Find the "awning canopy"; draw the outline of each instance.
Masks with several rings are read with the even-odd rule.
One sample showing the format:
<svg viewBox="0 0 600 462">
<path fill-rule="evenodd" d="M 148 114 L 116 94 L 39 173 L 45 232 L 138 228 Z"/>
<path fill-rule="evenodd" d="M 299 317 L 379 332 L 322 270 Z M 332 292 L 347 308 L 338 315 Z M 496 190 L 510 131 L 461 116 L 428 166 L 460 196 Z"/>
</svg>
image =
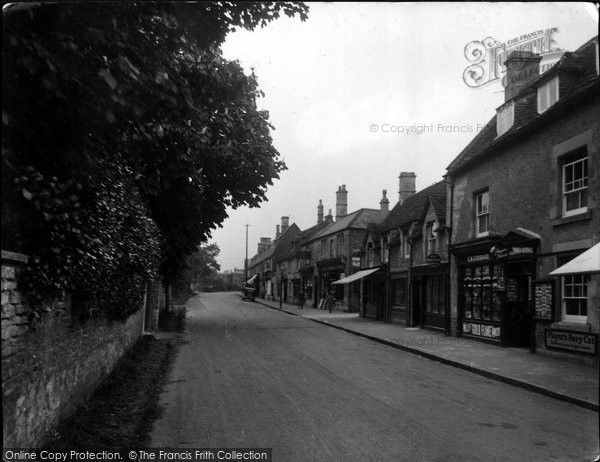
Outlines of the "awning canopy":
<svg viewBox="0 0 600 462">
<path fill-rule="evenodd" d="M 257 275 L 253 275 L 251 278 L 246 281 L 246 285 L 250 285 L 253 284 L 257 277 Z"/>
<path fill-rule="evenodd" d="M 331 284 L 347 284 L 355 281 L 365 277 L 379 270 L 381 268 L 374 268 L 372 269 L 362 270 L 355 273 L 351 275 L 334 282 Z"/>
<path fill-rule="evenodd" d="M 577 274 L 581 274 L 600 273 L 600 242 L 562 266 L 551 272 L 549 274 L 553 276 L 559 276 Z"/>
</svg>

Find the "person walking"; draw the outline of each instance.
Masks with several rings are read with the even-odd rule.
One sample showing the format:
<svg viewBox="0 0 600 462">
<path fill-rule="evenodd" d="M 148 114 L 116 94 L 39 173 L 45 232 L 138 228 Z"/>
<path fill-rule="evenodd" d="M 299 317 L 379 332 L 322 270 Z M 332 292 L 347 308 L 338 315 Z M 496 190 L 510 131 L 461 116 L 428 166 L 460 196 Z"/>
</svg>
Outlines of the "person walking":
<svg viewBox="0 0 600 462">
<path fill-rule="evenodd" d="M 335 303 L 335 298 L 332 293 L 328 293 L 325 299 L 324 308 L 324 309 L 328 309 L 329 313 L 331 313 Z"/>
<path fill-rule="evenodd" d="M 305 298 L 304 292 L 305 291 L 301 290 L 298 295 L 298 299 L 297 300 L 299 309 L 303 310 L 306 299 Z"/>
</svg>

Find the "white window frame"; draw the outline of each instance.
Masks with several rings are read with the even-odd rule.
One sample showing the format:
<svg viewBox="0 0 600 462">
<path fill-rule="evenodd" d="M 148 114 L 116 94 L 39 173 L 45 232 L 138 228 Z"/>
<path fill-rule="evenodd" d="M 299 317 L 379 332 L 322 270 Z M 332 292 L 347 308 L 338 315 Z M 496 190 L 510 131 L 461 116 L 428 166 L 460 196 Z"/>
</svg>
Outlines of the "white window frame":
<svg viewBox="0 0 600 462">
<path fill-rule="evenodd" d="M 561 277 L 562 299 L 561 298 L 562 312 L 562 319 L 568 322 L 583 323 L 587 323 L 587 313 L 589 309 L 588 304 L 588 279 L 587 275 L 581 274 L 575 274 Z M 586 307 L 586 316 L 576 315 L 571 315 L 566 313 L 566 299 L 573 300 L 579 300 L 584 302 Z M 567 298 L 567 285 L 574 289 L 580 287 L 580 295 L 571 294 Z"/>
<path fill-rule="evenodd" d="M 587 212 L 587 197 L 583 205 L 582 193 L 588 189 L 588 156 L 585 155 L 569 162 L 565 162 L 562 166 L 562 215 L 565 217 L 571 216 Z M 573 176 L 571 181 L 567 185 L 567 169 L 571 167 L 574 175 L 575 171 L 575 164 L 582 163 L 583 165 L 581 169 L 582 174 L 581 178 L 575 179 Z M 580 207 L 571 210 L 567 210 L 567 195 L 578 194 L 580 202 Z M 567 187 L 571 187 L 571 189 L 567 191 Z"/>
<path fill-rule="evenodd" d="M 497 137 L 499 137 L 505 133 L 513 126 L 514 122 L 514 102 L 510 102 L 510 103 L 498 109 L 497 114 L 496 123 L 497 121 Z"/>
<path fill-rule="evenodd" d="M 489 190 L 488 190 L 477 193 L 475 196 L 475 227 L 476 237 L 484 237 L 489 235 L 490 223 Z M 487 197 L 487 209 L 480 208 L 480 197 L 483 203 L 483 196 Z M 487 225 L 485 231 L 480 231 L 480 222 L 485 218 Z"/>
<path fill-rule="evenodd" d="M 408 238 L 409 234 L 409 231 L 406 231 L 402 233 L 402 237 L 404 245 L 404 247 L 403 258 L 408 259 L 410 258 L 410 243 Z"/>
<path fill-rule="evenodd" d="M 559 100 L 559 76 L 557 75 L 546 82 L 537 89 L 537 109 L 539 115 L 547 110 Z"/>
</svg>

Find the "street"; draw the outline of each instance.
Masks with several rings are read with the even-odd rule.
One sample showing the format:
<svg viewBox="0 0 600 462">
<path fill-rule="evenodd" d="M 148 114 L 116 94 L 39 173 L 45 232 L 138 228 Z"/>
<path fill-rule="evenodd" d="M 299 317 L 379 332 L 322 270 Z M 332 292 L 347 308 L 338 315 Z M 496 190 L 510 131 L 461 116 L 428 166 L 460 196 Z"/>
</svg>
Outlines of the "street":
<svg viewBox="0 0 600 462">
<path fill-rule="evenodd" d="M 188 302 L 187 332 L 159 403 L 165 410 L 152 429 L 150 447 L 178 448 L 273 448 L 273 460 L 371 460 L 418 461 L 513 460 L 518 461 L 591 460 L 598 454 L 598 413 L 448 366 L 251 302 L 241 301 L 237 293 L 203 293 Z"/>
</svg>

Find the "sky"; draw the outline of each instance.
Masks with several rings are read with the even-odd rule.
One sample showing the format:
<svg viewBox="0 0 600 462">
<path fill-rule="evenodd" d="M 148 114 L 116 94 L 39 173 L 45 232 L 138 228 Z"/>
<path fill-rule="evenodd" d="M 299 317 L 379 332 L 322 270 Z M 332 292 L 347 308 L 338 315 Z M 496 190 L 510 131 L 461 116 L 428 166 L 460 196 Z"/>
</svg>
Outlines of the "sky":
<svg viewBox="0 0 600 462">
<path fill-rule="evenodd" d="M 248 257 L 255 255 L 260 237 L 275 237 L 276 226 L 285 215 L 302 230 L 317 224 L 317 203 L 322 199 L 326 215 L 330 208 L 335 216 L 335 192 L 343 183 L 348 191 L 348 212 L 363 208 L 378 208 L 384 188 L 392 208 L 398 201 L 399 173 L 415 172 L 417 191 L 441 180 L 448 165 L 493 116 L 504 100 L 503 86 L 497 78 L 478 88 L 468 87 L 462 75 L 471 63 L 465 55 L 465 47 L 472 42 L 491 38 L 500 43 L 507 43 L 524 35 L 555 28 L 553 46 L 572 52 L 598 33 L 598 9 L 591 3 L 309 3 L 308 21 L 283 17 L 256 31 L 238 31 L 229 35 L 222 48 L 225 58 L 239 61 L 248 74 L 253 68 L 265 97 L 258 101 L 259 108 L 269 111 L 274 144 L 288 168 L 267 192 L 268 201 L 257 208 L 228 209 L 229 216 L 211 236 L 221 249 L 218 260 L 222 270 L 243 269 L 246 245 L 246 223 L 248 227 Z"/>
</svg>

